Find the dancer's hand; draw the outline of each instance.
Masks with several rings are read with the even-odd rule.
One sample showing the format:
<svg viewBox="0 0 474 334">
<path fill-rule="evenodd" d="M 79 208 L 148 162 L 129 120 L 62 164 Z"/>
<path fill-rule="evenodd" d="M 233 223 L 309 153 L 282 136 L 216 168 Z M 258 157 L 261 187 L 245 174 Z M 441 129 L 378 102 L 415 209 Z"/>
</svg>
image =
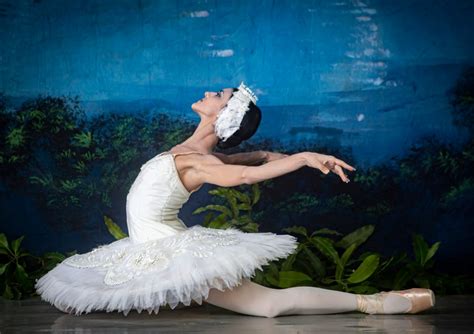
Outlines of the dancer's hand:
<svg viewBox="0 0 474 334">
<path fill-rule="evenodd" d="M 265 155 L 265 163 L 272 161 L 281 159 L 286 157 L 290 155 L 287 154 L 279 153 L 278 152 L 264 151 Z"/>
<path fill-rule="evenodd" d="M 306 165 L 309 167 L 316 168 L 320 169 L 323 173 L 327 174 L 331 171 L 340 176 L 343 182 L 348 183 L 350 180 L 344 172 L 342 168 L 343 167 L 351 171 L 355 171 L 356 169 L 345 162 L 331 155 L 327 155 L 321 154 L 314 152 L 303 152 L 306 159 Z"/>
</svg>

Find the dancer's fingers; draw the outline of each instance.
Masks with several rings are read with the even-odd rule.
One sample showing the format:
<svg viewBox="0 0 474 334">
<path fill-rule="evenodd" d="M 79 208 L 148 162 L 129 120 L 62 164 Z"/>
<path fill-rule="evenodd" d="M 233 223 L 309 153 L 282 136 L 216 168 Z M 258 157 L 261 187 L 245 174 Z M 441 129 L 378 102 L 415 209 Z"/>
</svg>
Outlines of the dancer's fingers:
<svg viewBox="0 0 474 334">
<path fill-rule="evenodd" d="M 348 177 L 347 176 L 343 171 L 341 166 L 337 165 L 334 168 L 337 174 L 341 177 L 342 181 L 346 182 L 347 184 L 350 181 Z"/>
<path fill-rule="evenodd" d="M 340 165 L 347 169 L 351 170 L 352 171 L 357 170 L 352 166 L 351 166 L 342 160 L 335 158 L 335 162 Z"/>
</svg>

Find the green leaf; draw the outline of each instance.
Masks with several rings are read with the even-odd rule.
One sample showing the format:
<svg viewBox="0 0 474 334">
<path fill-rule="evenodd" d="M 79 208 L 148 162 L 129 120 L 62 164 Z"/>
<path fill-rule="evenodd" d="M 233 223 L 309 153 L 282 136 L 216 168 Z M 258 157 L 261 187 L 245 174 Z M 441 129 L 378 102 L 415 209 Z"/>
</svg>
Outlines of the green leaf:
<svg viewBox="0 0 474 334">
<path fill-rule="evenodd" d="M 7 239 L 4 233 L 1 233 L 0 236 L 0 247 L 6 250 L 10 253 L 12 253 L 11 249 L 9 247 Z"/>
<path fill-rule="evenodd" d="M 213 221 L 223 223 L 227 221 L 228 219 L 228 215 L 226 213 L 222 213 L 220 214 L 213 219 Z"/>
<path fill-rule="evenodd" d="M 307 231 L 305 227 L 303 226 L 290 226 L 292 227 L 283 228 L 282 230 L 286 232 L 291 233 L 302 235 L 306 237 L 308 237 Z"/>
<path fill-rule="evenodd" d="M 434 256 L 438 249 L 440 245 L 440 242 L 436 242 L 436 243 L 432 245 L 428 251 L 426 256 L 425 263 L 427 262 Z"/>
<path fill-rule="evenodd" d="M 13 149 L 18 147 L 22 145 L 25 141 L 25 135 L 24 131 L 23 126 L 19 128 L 14 128 L 6 137 L 6 143 Z"/>
<path fill-rule="evenodd" d="M 62 254 L 58 252 L 46 252 L 48 253 L 44 253 L 42 257 L 44 260 L 49 261 L 56 263 L 63 261 L 65 258 L 66 257 Z"/>
<path fill-rule="evenodd" d="M 266 275 L 264 276 L 266 281 L 270 283 L 271 285 L 276 286 L 278 287 L 279 285 L 279 280 L 270 274 L 266 273 L 268 274 L 264 274 Z"/>
<path fill-rule="evenodd" d="M 127 237 L 127 234 L 123 232 L 123 230 L 117 224 L 112 221 L 112 219 L 104 215 L 103 218 L 109 232 L 114 238 L 118 240 L 123 238 Z"/>
<path fill-rule="evenodd" d="M 279 277 L 278 286 L 281 288 L 286 288 L 294 286 L 301 284 L 305 284 L 313 282 L 312 281 L 312 279 L 304 273 L 295 271 L 280 271 L 279 273 Z"/>
<path fill-rule="evenodd" d="M 372 234 L 374 230 L 374 225 L 366 225 L 357 229 L 351 233 L 347 235 L 338 242 L 336 244 L 337 247 L 347 248 L 353 244 L 357 244 L 357 246 L 365 242 Z"/>
<path fill-rule="evenodd" d="M 19 264 L 17 264 L 15 274 L 18 281 L 22 286 L 26 286 L 30 283 L 28 279 L 28 275 L 23 267 Z"/>
<path fill-rule="evenodd" d="M 7 268 L 10 263 L 11 262 L 7 263 L 2 265 L 0 265 L 0 276 L 4 274 L 3 273 L 7 270 Z"/>
<path fill-rule="evenodd" d="M 420 234 L 413 233 L 412 238 L 412 243 L 414 251 L 415 257 L 417 263 L 423 266 L 425 264 L 428 251 L 428 245 Z"/>
<path fill-rule="evenodd" d="M 246 203 L 242 203 L 237 206 L 239 210 L 248 211 L 249 211 L 253 208 L 248 204 Z"/>
<path fill-rule="evenodd" d="M 282 263 L 281 266 L 281 270 L 284 271 L 291 271 L 292 268 L 295 260 L 300 250 L 301 250 L 302 244 L 298 244 L 296 251 L 288 256 Z"/>
<path fill-rule="evenodd" d="M 257 183 L 253 183 L 255 184 L 252 184 L 252 197 L 253 195 L 252 203 L 253 205 L 257 203 L 259 201 L 260 197 L 260 189 Z"/>
<path fill-rule="evenodd" d="M 226 197 L 230 205 L 231 211 L 232 209 L 232 213 L 231 217 L 235 218 L 239 216 L 239 209 L 237 205 L 237 201 L 235 197 L 229 192 L 227 196 Z"/>
<path fill-rule="evenodd" d="M 248 223 L 246 226 L 245 224 L 244 231 L 249 232 L 258 232 L 259 225 L 256 223 Z"/>
<path fill-rule="evenodd" d="M 318 249 L 318 250 L 330 259 L 337 265 L 335 266 L 341 266 L 339 256 L 337 252 L 334 248 L 330 241 L 326 238 L 316 236 L 309 239 Z"/>
<path fill-rule="evenodd" d="M 203 212 L 203 211 L 212 210 L 219 211 L 225 213 L 229 218 L 232 217 L 232 212 L 226 207 L 222 205 L 216 205 L 213 204 L 202 207 L 201 207 L 193 211 L 193 214 L 197 214 Z"/>
<path fill-rule="evenodd" d="M 211 228 L 221 229 L 225 229 L 232 226 L 229 223 L 221 221 L 214 221 L 210 223 L 208 227 Z"/>
<path fill-rule="evenodd" d="M 230 189 L 231 194 L 232 194 L 242 202 L 246 204 L 250 207 L 250 203 L 251 203 L 250 197 L 246 194 L 235 189 L 230 188 L 229 191 Z"/>
<path fill-rule="evenodd" d="M 10 255 L 11 254 L 9 250 L 2 248 L 0 248 L 0 254 Z"/>
<path fill-rule="evenodd" d="M 71 144 L 74 146 L 86 148 L 90 147 L 92 143 L 92 135 L 90 131 L 86 132 L 85 132 L 77 134 L 73 136 L 74 142 Z"/>
<path fill-rule="evenodd" d="M 209 194 L 218 196 L 224 198 L 226 198 L 227 194 L 226 190 L 228 188 L 218 187 L 217 188 L 209 190 L 208 192 Z"/>
<path fill-rule="evenodd" d="M 306 246 L 307 245 L 302 244 L 302 249 L 312 267 L 317 275 L 321 278 L 325 276 L 326 274 L 326 270 L 324 265 L 318 256 L 310 249 Z"/>
<path fill-rule="evenodd" d="M 341 266 L 337 266 L 336 268 L 336 272 L 335 274 L 336 280 L 341 280 L 344 271 L 344 267 L 345 267 L 348 260 L 357 246 L 356 244 L 352 244 L 351 246 L 347 248 L 341 257 Z"/>
<path fill-rule="evenodd" d="M 266 266 L 264 273 L 265 280 L 274 286 L 278 286 L 279 284 L 279 271 L 277 266 L 273 261 Z"/>
<path fill-rule="evenodd" d="M 12 242 L 12 249 L 14 254 L 18 254 L 19 252 L 19 248 L 21 243 L 24 238 L 24 235 L 13 241 Z"/>
<path fill-rule="evenodd" d="M 338 235 L 342 235 L 342 233 L 338 232 L 338 231 L 326 228 L 322 228 L 322 229 L 315 230 L 311 235 L 311 237 L 315 236 L 316 235 L 323 234 Z"/>
<path fill-rule="evenodd" d="M 379 256 L 377 255 L 370 255 L 365 258 L 365 259 L 357 269 L 356 271 L 352 273 L 348 280 L 351 283 L 359 283 L 369 278 L 374 272 L 377 268 L 379 263 Z"/>
</svg>

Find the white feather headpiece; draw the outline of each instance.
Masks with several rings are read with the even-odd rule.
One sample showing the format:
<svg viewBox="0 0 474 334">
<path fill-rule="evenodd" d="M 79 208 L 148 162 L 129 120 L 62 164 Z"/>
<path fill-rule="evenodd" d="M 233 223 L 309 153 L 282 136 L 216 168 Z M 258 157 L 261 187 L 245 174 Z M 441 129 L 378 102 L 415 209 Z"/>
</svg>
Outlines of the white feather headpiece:
<svg viewBox="0 0 474 334">
<path fill-rule="evenodd" d="M 215 124 L 215 132 L 218 138 L 219 138 L 224 142 L 238 130 L 246 112 L 248 111 L 250 102 L 256 103 L 258 99 L 256 95 L 242 81 L 237 91 L 235 91 L 225 107 L 218 112 Z"/>
</svg>

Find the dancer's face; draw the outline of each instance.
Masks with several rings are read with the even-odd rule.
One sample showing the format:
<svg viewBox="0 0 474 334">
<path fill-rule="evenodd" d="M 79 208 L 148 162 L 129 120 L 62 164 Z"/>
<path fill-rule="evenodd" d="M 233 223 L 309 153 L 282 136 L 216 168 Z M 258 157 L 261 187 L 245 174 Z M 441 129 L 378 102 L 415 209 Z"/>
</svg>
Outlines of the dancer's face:
<svg viewBox="0 0 474 334">
<path fill-rule="evenodd" d="M 217 114 L 227 103 L 232 96 L 233 92 L 233 88 L 226 88 L 222 90 L 217 92 L 205 92 L 204 97 L 200 100 L 192 104 L 191 108 L 198 113 L 201 113 L 207 116 L 212 116 Z"/>
</svg>

